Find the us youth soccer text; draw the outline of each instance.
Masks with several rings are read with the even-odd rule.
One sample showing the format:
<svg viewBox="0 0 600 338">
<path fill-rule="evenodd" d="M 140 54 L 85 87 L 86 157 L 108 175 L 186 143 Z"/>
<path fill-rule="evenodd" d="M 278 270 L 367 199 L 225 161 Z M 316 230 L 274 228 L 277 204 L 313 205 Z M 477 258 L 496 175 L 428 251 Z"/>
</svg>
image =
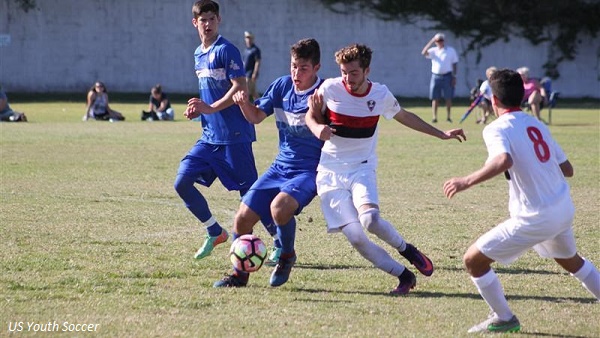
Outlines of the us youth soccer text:
<svg viewBox="0 0 600 338">
<path fill-rule="evenodd" d="M 86 323 L 72 323 L 66 322 L 59 323 L 55 321 L 45 323 L 31 322 L 25 322 L 22 321 L 18 322 L 8 322 L 8 331 L 11 332 L 96 332 L 100 324 Z"/>
</svg>

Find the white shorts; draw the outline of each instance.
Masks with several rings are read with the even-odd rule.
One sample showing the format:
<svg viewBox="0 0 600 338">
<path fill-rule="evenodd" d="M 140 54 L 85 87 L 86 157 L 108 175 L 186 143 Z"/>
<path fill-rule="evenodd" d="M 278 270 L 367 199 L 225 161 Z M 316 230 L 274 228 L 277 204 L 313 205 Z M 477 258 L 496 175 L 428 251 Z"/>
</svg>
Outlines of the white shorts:
<svg viewBox="0 0 600 338">
<path fill-rule="evenodd" d="M 514 218 L 508 219 L 480 237 L 475 243 L 477 248 L 486 256 L 502 264 L 509 264 L 513 262 L 529 249 L 532 248 L 541 256 L 547 258 L 572 258 L 576 253 L 576 246 L 572 226 L 573 216 L 566 213 L 562 215 L 554 215 L 557 217 L 548 217 L 535 223 L 527 222 Z"/>
<path fill-rule="evenodd" d="M 337 232 L 341 231 L 341 227 L 353 222 L 359 222 L 358 213 L 358 208 L 365 204 L 379 204 L 377 189 L 376 173 L 374 169 L 370 168 L 365 168 L 353 172 L 340 174 L 320 170 L 317 174 L 317 192 L 320 197 L 321 203 L 321 208 L 328 227 L 328 232 Z"/>
</svg>

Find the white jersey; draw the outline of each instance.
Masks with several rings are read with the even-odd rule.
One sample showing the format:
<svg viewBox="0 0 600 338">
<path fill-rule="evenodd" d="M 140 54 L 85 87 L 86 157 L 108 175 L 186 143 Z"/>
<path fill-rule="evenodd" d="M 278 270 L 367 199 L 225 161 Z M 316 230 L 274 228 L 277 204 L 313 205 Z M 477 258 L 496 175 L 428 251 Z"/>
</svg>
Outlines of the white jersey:
<svg viewBox="0 0 600 338">
<path fill-rule="evenodd" d="M 431 70 L 433 74 L 443 75 L 449 73 L 453 71 L 453 64 L 458 63 L 458 57 L 456 52 L 453 47 L 447 46 L 441 49 L 436 46 L 428 49 L 427 53 L 427 58 L 431 59 L 432 63 Z"/>
<path fill-rule="evenodd" d="M 360 96 L 348 92 L 342 78 L 326 79 L 318 91 L 323 95 L 323 100 L 325 107 L 325 117 L 329 125 L 337 131 L 323 146 L 317 171 L 330 171 L 338 173 L 349 172 L 365 166 L 376 168 L 377 164 L 376 146 L 379 117 L 383 116 L 387 119 L 392 119 L 401 109 L 399 103 L 385 85 L 370 82 L 366 93 Z"/>
<path fill-rule="evenodd" d="M 488 161 L 503 153 L 507 153 L 512 157 L 513 165 L 508 171 L 509 193 L 509 209 L 511 217 L 526 220 L 534 220 L 545 214 L 572 212 L 573 206 L 571 199 L 569 186 L 558 164 L 567 161 L 566 156 L 561 148 L 552 137 L 547 127 L 532 116 L 521 111 L 514 111 L 500 116 L 483 130 L 483 136 L 488 152 Z M 563 210 L 567 207 L 571 210 Z"/>
</svg>

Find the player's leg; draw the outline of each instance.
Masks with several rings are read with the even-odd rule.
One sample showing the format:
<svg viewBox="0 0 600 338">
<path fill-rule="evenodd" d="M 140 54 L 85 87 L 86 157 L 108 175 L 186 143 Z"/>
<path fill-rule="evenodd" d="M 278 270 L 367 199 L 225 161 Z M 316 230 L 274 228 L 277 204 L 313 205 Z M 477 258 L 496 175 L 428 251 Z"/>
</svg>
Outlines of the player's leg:
<svg viewBox="0 0 600 338">
<path fill-rule="evenodd" d="M 467 251 L 463 259 L 466 268 L 470 275 L 473 282 L 491 310 L 490 316 L 484 321 L 472 327 L 468 331 L 469 333 L 482 332 L 515 332 L 520 330 L 520 323 L 509 307 L 501 284 L 497 276 L 494 271 L 490 266 L 493 260 L 481 253 L 474 243 Z"/>
<path fill-rule="evenodd" d="M 360 223 L 369 232 L 374 234 L 397 250 L 403 256 L 407 259 L 424 275 L 429 276 L 432 274 L 434 269 L 431 260 L 412 245 L 406 242 L 393 225 L 380 216 L 376 174 L 373 169 L 365 169 L 357 172 L 351 176 L 352 197 L 354 206 L 358 210 Z"/>
<path fill-rule="evenodd" d="M 277 192 L 273 191 L 268 192 L 268 197 L 262 197 L 265 198 L 261 200 L 257 203 L 266 204 L 260 206 L 260 212 L 258 211 L 259 206 L 254 204 L 250 206 L 250 210 L 256 211 L 260 216 L 260 221 L 264 228 L 269 234 L 273 238 L 274 248 L 281 248 L 281 244 L 277 232 L 277 228 L 273 221 L 272 217 L 268 211 L 268 202 L 272 200 Z M 239 235 L 250 233 L 252 229 L 247 230 L 251 221 L 247 221 L 243 219 L 239 222 L 241 222 L 241 227 L 240 231 L 250 231 L 250 232 L 238 232 Z M 260 188 L 254 189 L 256 182 L 250 190 L 254 195 L 258 191 L 266 190 Z M 246 190 L 240 190 L 240 197 L 243 201 L 246 196 L 247 192 Z M 245 200 L 247 204 L 251 201 L 256 201 L 257 199 L 255 196 L 250 198 L 246 198 Z M 258 221 L 254 221 L 252 224 L 252 228 Z M 264 207 L 266 211 L 262 212 Z M 234 223 L 235 226 L 235 220 Z"/>
<path fill-rule="evenodd" d="M 508 219 L 483 235 L 468 249 L 463 258 L 464 264 L 472 280 L 479 292 L 490 308 L 492 313 L 488 319 L 470 328 L 468 332 L 515 332 L 520 330 L 520 323 L 509 307 L 501 284 L 491 265 L 495 260 L 503 264 L 508 264 L 515 260 L 524 252 L 535 244 L 535 239 L 530 239 L 523 235 L 517 230 L 513 229 L 516 225 L 515 221 Z"/>
<path fill-rule="evenodd" d="M 217 172 L 219 178 L 224 186 L 229 190 L 238 190 L 242 198 L 249 189 L 265 189 L 272 188 L 268 185 L 269 179 L 269 175 L 271 168 L 257 180 L 258 175 L 254 164 L 255 162 L 251 143 L 244 143 L 240 144 L 230 145 L 226 147 L 225 162 L 221 168 Z M 277 231 L 275 226 L 271 221 L 267 222 L 261 215 L 262 223 L 265 229 L 274 239 L 274 243 L 277 247 Z M 272 196 L 266 203 L 272 200 Z M 250 207 L 255 208 L 252 204 Z"/>
<path fill-rule="evenodd" d="M 330 233 L 342 231 L 352 246 L 365 258 L 371 262 L 377 267 L 399 278 L 400 282 L 397 288 L 391 291 L 396 294 L 405 294 L 416 285 L 416 278 L 412 272 L 401 264 L 390 257 L 387 252 L 370 241 L 364 232 L 358 218 L 358 214 L 353 202 L 349 184 L 346 176 L 328 172 L 319 172 L 317 175 L 317 188 L 321 203 L 321 208 Z"/>
<path fill-rule="evenodd" d="M 228 236 L 227 232 L 221 227 L 210 211 L 207 200 L 194 185 L 197 182 L 208 187 L 214 182 L 216 176 L 209 164 L 209 160 L 206 156 L 206 151 L 210 151 L 210 146 L 201 143 L 197 143 L 184 158 L 181 162 L 179 167 L 177 176 L 175 180 L 174 187 L 186 206 L 199 221 L 203 224 L 206 229 L 207 233 L 205 240 L 195 258 L 200 259 L 209 255 L 215 245 L 225 242 Z"/>
<path fill-rule="evenodd" d="M 600 301 L 600 274 L 596 267 L 588 260 L 576 254 L 575 256 L 565 259 L 555 259 L 556 262 L 573 276 L 578 279 L 587 290 Z"/>
<path fill-rule="evenodd" d="M 244 196 L 243 194 L 242 201 L 234 219 L 234 223 L 232 233 L 233 241 L 242 235 L 252 233 L 254 225 L 260 220 L 264 224 L 272 224 L 273 222 L 270 214 L 269 203 L 277 193 L 278 189 L 260 189 L 260 178 Z M 233 268 L 233 273 L 214 283 L 213 287 L 217 288 L 222 287 L 241 287 L 246 286 L 249 280 L 249 273 Z"/>
<path fill-rule="evenodd" d="M 287 282 L 292 268 L 296 260 L 295 244 L 296 226 L 296 220 L 294 216 L 299 214 L 316 196 L 316 175 L 315 171 L 286 169 L 275 166 L 279 170 L 279 178 L 274 180 L 280 187 L 281 191 L 272 201 L 270 207 L 271 212 L 274 222 L 277 226 L 277 230 L 282 246 L 281 254 L 276 266 L 271 276 L 270 282 L 271 286 L 279 286 Z"/>
<path fill-rule="evenodd" d="M 239 208 L 234 220 L 232 235 L 233 240 L 234 240 L 243 235 L 252 233 L 254 225 L 261 219 L 260 215 L 251 208 L 242 200 Z M 242 287 L 247 285 L 249 278 L 249 273 L 233 268 L 233 273 L 212 284 L 214 288 L 223 287 Z M 253 190 L 243 196 L 248 200 L 253 200 L 255 195 L 252 194 Z M 268 208 L 266 208 L 267 214 L 268 212 Z"/>
<path fill-rule="evenodd" d="M 551 239 L 538 244 L 534 248 L 541 256 L 554 259 L 559 265 L 573 276 L 578 279 L 587 290 L 600 301 L 600 274 L 594 264 L 577 254 L 575 239 L 571 225 L 569 220 L 568 229 Z"/>
<path fill-rule="evenodd" d="M 391 292 L 395 294 L 405 294 L 416 285 L 416 277 L 411 271 L 395 260 L 382 248 L 371 241 L 369 239 L 364 232 L 359 222 L 353 222 L 342 227 L 342 231 L 352 246 L 366 259 L 379 269 L 399 279 L 399 285 Z"/>
<path fill-rule="evenodd" d="M 425 276 L 431 276 L 434 270 L 432 261 L 412 244 L 406 242 L 392 224 L 380 217 L 380 213 L 377 208 L 366 205 L 367 209 L 360 214 L 359 218 L 362 226 L 366 228 L 369 232 L 374 234 L 381 239 L 393 247 Z"/>
<path fill-rule="evenodd" d="M 281 244 L 281 253 L 270 279 L 270 286 L 279 286 L 284 284 L 288 280 L 292 268 L 296 261 L 295 244 L 296 222 L 294 215 L 299 206 L 298 201 L 286 192 L 280 192 L 273 201 L 270 206 L 271 211 L 274 222 L 277 227 L 277 231 Z"/>
</svg>

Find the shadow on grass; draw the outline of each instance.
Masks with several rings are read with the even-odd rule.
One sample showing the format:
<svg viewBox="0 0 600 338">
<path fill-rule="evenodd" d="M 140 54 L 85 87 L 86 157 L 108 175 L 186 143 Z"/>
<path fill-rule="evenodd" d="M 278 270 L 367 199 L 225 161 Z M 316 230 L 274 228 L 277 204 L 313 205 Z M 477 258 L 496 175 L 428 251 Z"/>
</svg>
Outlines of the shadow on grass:
<svg viewBox="0 0 600 338">
<path fill-rule="evenodd" d="M 570 302 L 582 304 L 590 304 L 595 303 L 598 301 L 592 298 L 572 297 L 533 296 L 535 295 L 507 295 L 506 297 L 508 301 L 524 300 L 533 300 L 559 303 Z M 477 293 L 446 293 L 442 292 L 418 291 L 412 291 L 406 296 L 399 296 L 402 297 L 430 298 L 458 298 L 467 299 L 482 300 L 482 297 Z M 399 297 L 396 295 L 372 291 L 356 290 L 336 290 L 322 289 L 298 288 L 296 290 L 309 293 L 337 293 L 353 295 L 359 294 L 362 295 L 380 296 Z"/>
<path fill-rule="evenodd" d="M 558 334 L 554 334 L 539 332 L 525 332 L 521 331 L 521 332 L 516 333 L 520 335 L 525 335 L 539 337 L 543 337 L 572 338 L 584 338 L 593 337 L 591 336 L 582 336 L 572 335 Z"/>
<path fill-rule="evenodd" d="M 561 272 L 544 270 L 522 269 L 517 268 L 497 267 L 493 267 L 494 271 L 499 274 L 511 274 L 516 275 L 525 274 L 529 275 L 533 274 L 540 275 L 567 275 L 567 272 Z M 435 266 L 437 272 L 438 271 L 443 270 L 448 271 L 465 272 L 466 275 L 466 272 L 465 268 L 459 267 L 445 267 Z"/>
<path fill-rule="evenodd" d="M 324 270 L 337 270 L 358 269 L 372 269 L 372 266 L 357 265 L 337 264 L 326 265 L 305 263 L 299 263 L 294 265 L 294 269 L 301 269 Z"/>
<path fill-rule="evenodd" d="M 594 298 L 570 297 L 559 297 L 545 296 L 523 295 L 507 295 L 506 298 L 508 301 L 527 300 L 533 300 L 560 303 L 569 302 L 583 304 L 591 304 L 597 302 Z M 418 291 L 412 291 L 409 295 L 425 298 L 454 298 L 477 299 L 482 299 L 479 294 L 471 293 L 446 293 L 440 292 Z"/>
<path fill-rule="evenodd" d="M 294 268 L 299 269 L 326 270 L 335 270 L 358 269 L 371 269 L 375 267 L 369 266 L 358 265 L 336 264 L 325 265 L 321 264 L 299 263 L 294 266 Z M 494 267 L 494 269 L 497 273 L 504 274 L 512 274 L 517 275 L 524 274 L 529 275 L 533 274 L 542 275 L 562 275 L 567 273 L 543 270 L 521 269 Z M 435 266 L 436 271 L 445 271 L 464 272 L 466 275 L 466 270 L 461 267 L 437 266 Z"/>
</svg>

